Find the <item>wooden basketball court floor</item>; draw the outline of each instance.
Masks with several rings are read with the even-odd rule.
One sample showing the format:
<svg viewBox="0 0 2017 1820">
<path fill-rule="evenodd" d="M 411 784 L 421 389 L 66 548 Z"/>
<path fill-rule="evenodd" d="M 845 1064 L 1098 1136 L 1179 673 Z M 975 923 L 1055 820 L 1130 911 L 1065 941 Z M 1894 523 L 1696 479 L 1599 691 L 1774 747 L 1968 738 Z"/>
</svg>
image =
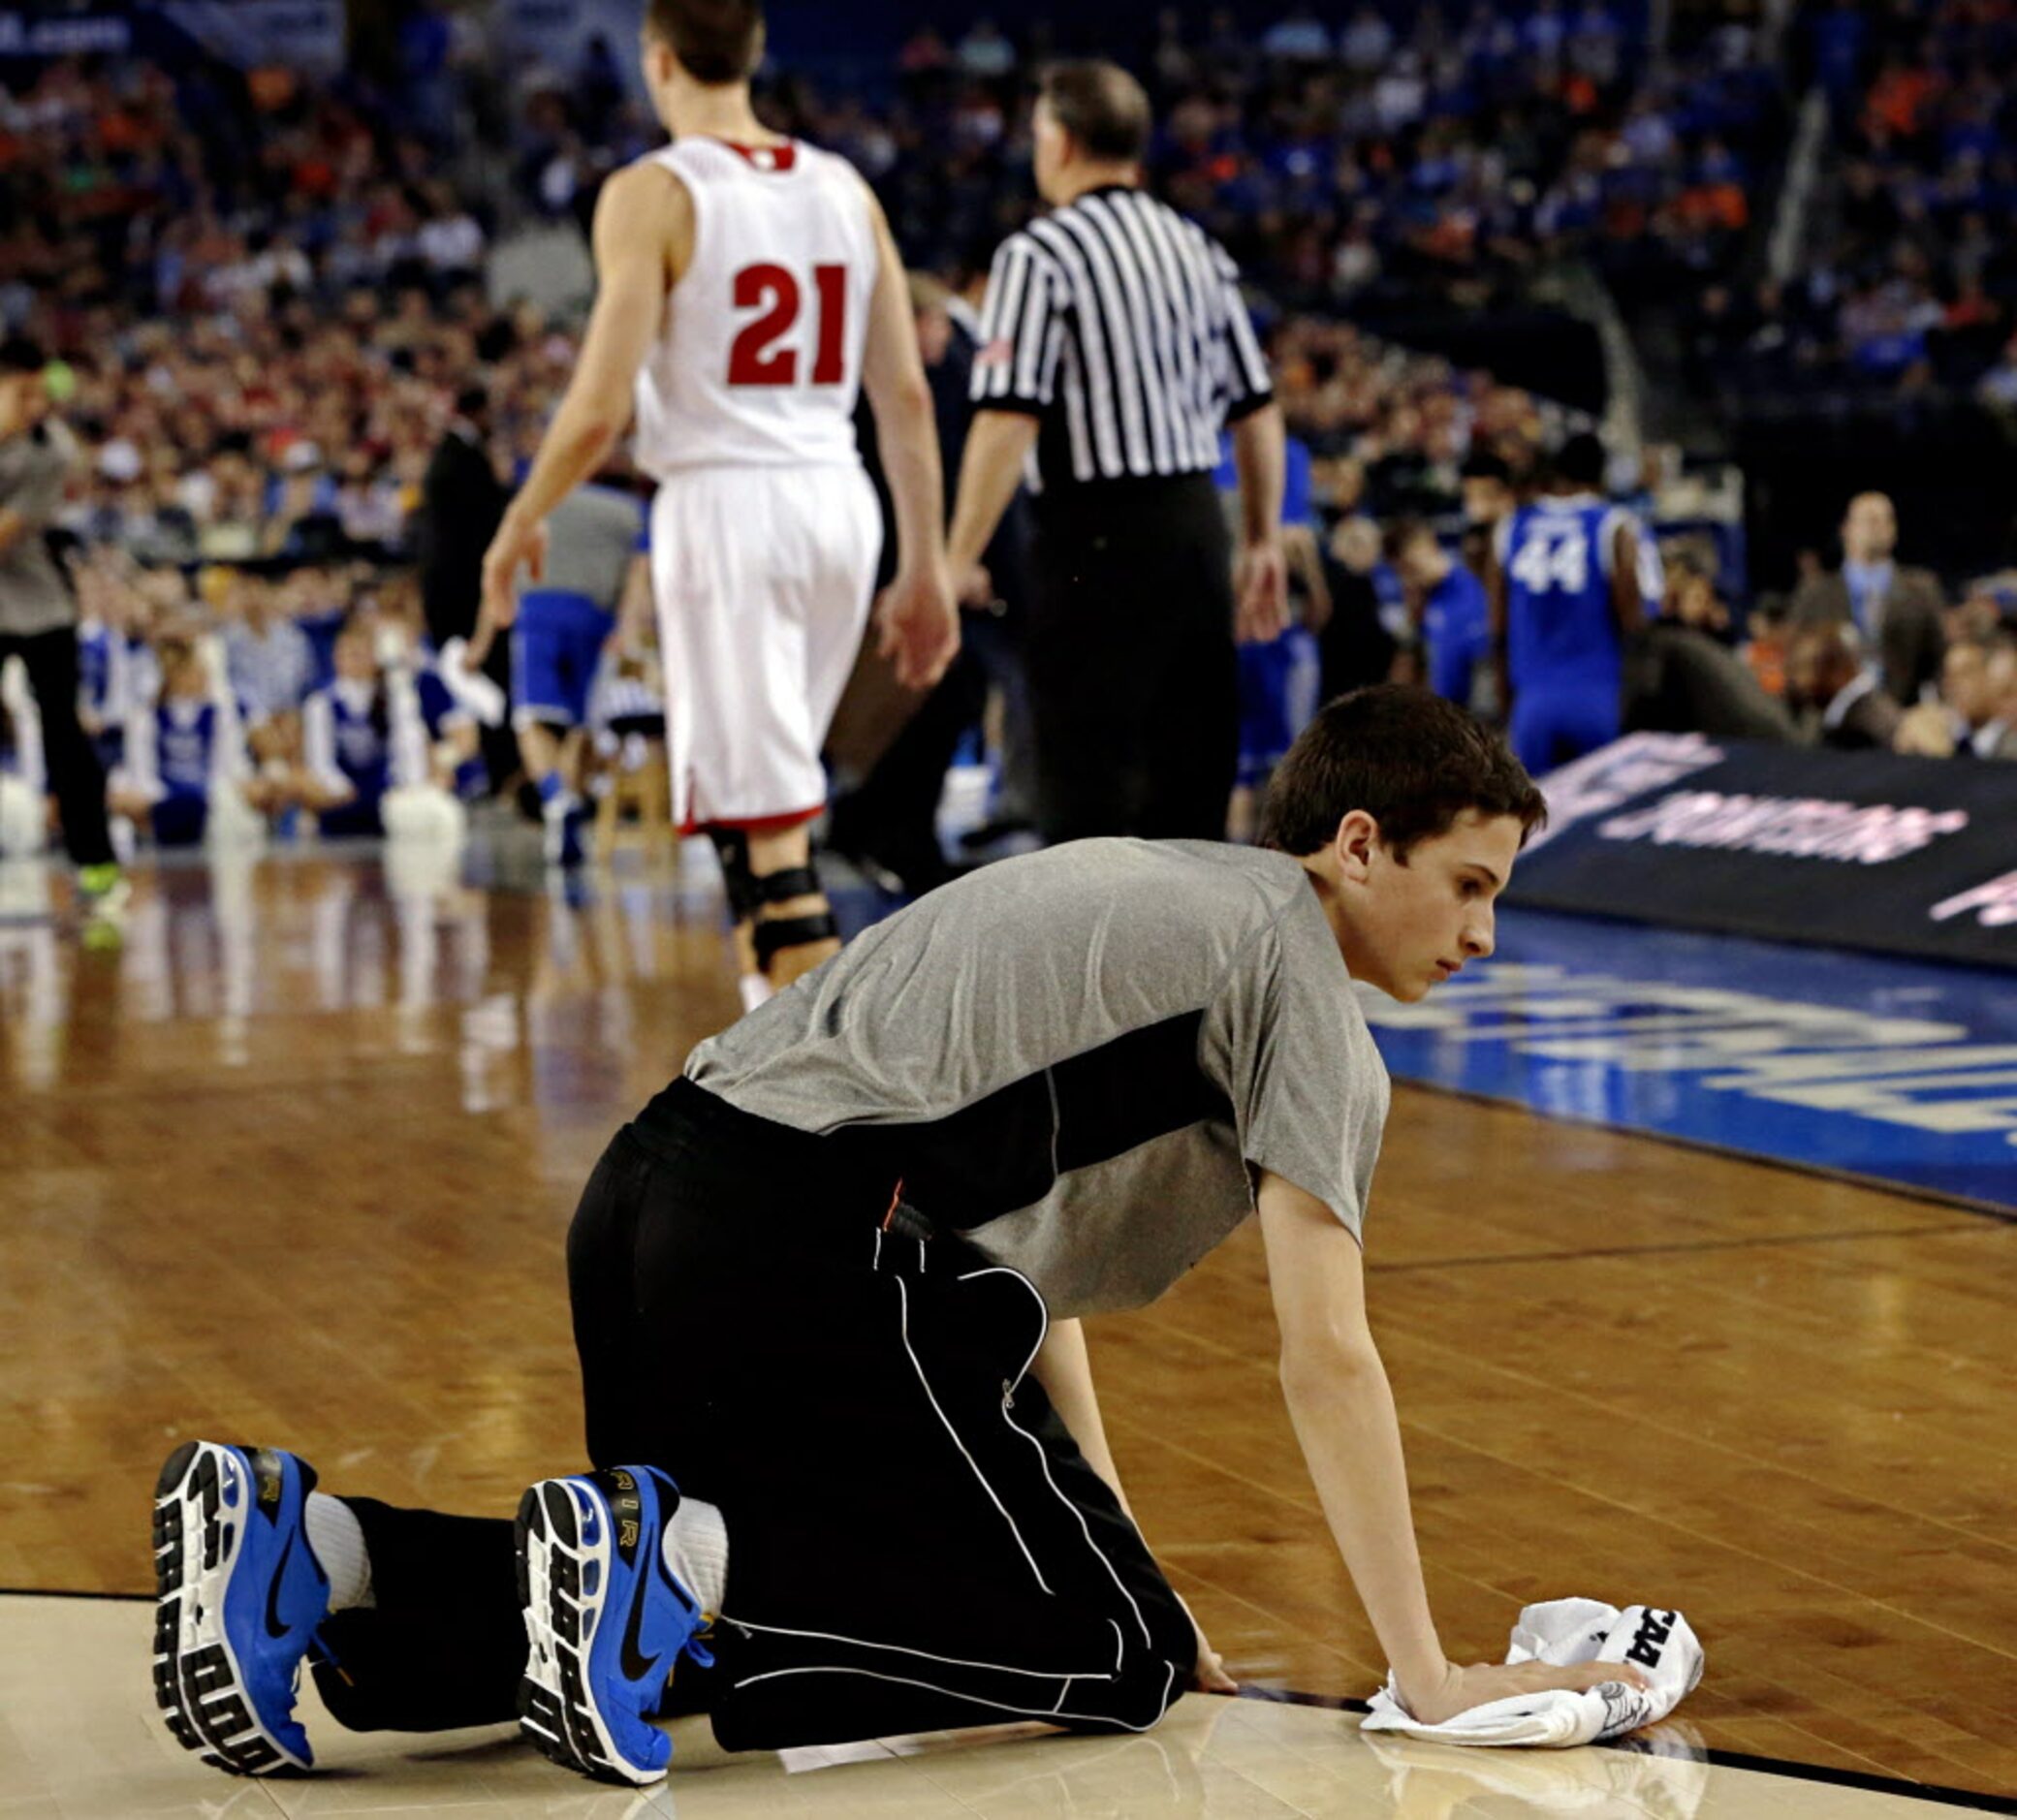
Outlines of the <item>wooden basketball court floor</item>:
<svg viewBox="0 0 2017 1820">
<path fill-rule="evenodd" d="M 1258 1242 L 1243 1231 L 1154 1309 L 1088 1324 L 1113 1445 L 1149 1538 L 1250 1697 L 1184 1701 L 1146 1739 L 1074 1740 L 1008 1732 L 730 1760 L 685 1721 L 672 1783 L 638 1799 L 571 1781 L 498 1731 L 401 1741 L 310 1727 L 336 1774 L 290 1783 L 233 1783 L 174 1750 L 155 1725 L 147 1685 L 148 1494 L 159 1459 L 189 1433 L 273 1441 L 314 1460 L 327 1488 L 451 1509 L 508 1511 L 528 1479 L 581 1463 L 561 1253 L 575 1196 L 608 1136 L 734 1011 L 712 893 L 664 876 L 607 876 L 579 902 L 503 870 L 481 890 L 426 865 L 389 874 L 376 857 L 331 854 L 143 872 L 120 948 L 90 948 L 68 926 L 68 888 L 34 869 L 0 880 L 0 1393 L 9 1448 L 1 1482 L 0 1812 L 255 1814 L 451 1809 L 537 1813 L 1868 1813 L 1918 1811 L 1931 1801 L 2017 1813 L 2017 1396 L 2010 1388 L 2017 1230 L 1953 1207 L 1400 1087 L 1368 1226 L 1373 1320 L 1398 1391 L 1434 1601 L 1452 1650 L 1496 1657 L 1521 1603 L 1572 1593 L 1681 1606 L 1705 1641 L 1709 1675 L 1649 1753 L 1464 1753 L 1365 1739 L 1336 1703 L 1372 1690 L 1380 1660 L 1326 1534 L 1273 1384 L 1275 1338 Z"/>
</svg>

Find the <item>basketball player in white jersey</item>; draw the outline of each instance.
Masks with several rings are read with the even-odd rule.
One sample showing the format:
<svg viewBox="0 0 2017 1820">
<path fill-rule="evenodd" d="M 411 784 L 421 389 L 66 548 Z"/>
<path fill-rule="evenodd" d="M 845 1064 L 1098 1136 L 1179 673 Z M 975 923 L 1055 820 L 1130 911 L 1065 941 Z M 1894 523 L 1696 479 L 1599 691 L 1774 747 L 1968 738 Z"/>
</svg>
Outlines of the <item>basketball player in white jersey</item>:
<svg viewBox="0 0 2017 1820">
<path fill-rule="evenodd" d="M 598 203 L 593 237 L 599 287 L 578 365 L 536 460 L 486 555 L 484 611 L 489 627 L 510 625 L 517 573 L 541 568 L 545 515 L 607 457 L 636 412 L 636 459 L 660 485 L 649 530 L 666 685 L 673 812 L 682 831 L 707 831 L 721 853 L 748 1006 L 837 953 L 837 931 L 810 862 L 808 826 L 825 804 L 820 747 L 864 635 L 880 549 L 880 513 L 857 453 L 851 414 L 863 387 L 873 409 L 895 509 L 901 562 L 880 612 L 880 646 L 908 687 L 930 687 L 958 650 L 957 613 L 945 560 L 941 476 L 932 417 L 899 259 L 876 200 L 844 160 L 767 131 L 754 116 L 747 84 L 764 46 L 761 0 L 648 0 L 643 45 L 644 72 L 657 113 L 676 142 L 611 176 Z"/>
</svg>

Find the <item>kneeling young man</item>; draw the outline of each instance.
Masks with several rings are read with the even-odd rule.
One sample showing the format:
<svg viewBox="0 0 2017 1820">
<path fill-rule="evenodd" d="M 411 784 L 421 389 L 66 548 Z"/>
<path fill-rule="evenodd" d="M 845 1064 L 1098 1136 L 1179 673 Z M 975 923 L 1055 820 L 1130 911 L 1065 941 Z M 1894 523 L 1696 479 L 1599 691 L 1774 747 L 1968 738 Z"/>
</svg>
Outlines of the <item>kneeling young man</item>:
<svg viewBox="0 0 2017 1820">
<path fill-rule="evenodd" d="M 1411 1001 L 1493 946 L 1493 902 L 1544 804 L 1505 747 L 1461 709 L 1417 690 L 1379 686 L 1327 706 L 1276 772 L 1258 850 L 1193 841 L 1087 840 L 996 864 L 921 899 L 691 1055 L 685 1072 L 615 1138 L 587 1185 L 568 1244 L 592 1473 L 535 1484 L 513 1523 L 326 1497 L 294 1455 L 190 1442 L 164 1468 L 157 1491 L 157 1694 L 178 1739 L 226 1768 L 254 1772 L 310 1760 L 290 1682 L 312 1643 L 322 1697 L 345 1725 L 424 1731 L 511 1718 L 549 1755 L 596 1776 L 644 1783 L 664 1773 L 671 1744 L 653 1726 L 675 1659 L 691 1654 L 723 1746 L 782 1747 L 1032 1717 L 1093 1732 L 1150 1728 L 1186 1685 L 1230 1685 L 1133 1524 L 1105 1439 L 1078 1317 L 1150 1302 L 1258 1208 L 1280 1329 L 1282 1388 L 1333 1532 L 1411 1710 L 1430 1721 L 1517 1691 L 1592 1684 L 1619 1668 L 1458 1667 L 1444 1652 L 1423 1589 L 1392 1394 L 1367 1326 L 1359 1236 L 1390 1091 L 1351 982 Z"/>
</svg>

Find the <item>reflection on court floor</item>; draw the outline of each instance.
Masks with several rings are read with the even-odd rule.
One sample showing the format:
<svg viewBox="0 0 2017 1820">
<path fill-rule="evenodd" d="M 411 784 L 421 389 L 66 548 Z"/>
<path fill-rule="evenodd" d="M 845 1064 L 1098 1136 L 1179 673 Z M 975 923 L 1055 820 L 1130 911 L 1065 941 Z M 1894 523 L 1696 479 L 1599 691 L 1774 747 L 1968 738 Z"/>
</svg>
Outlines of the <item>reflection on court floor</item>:
<svg viewBox="0 0 2017 1820">
<path fill-rule="evenodd" d="M 417 1737 L 344 1734 L 304 1695 L 304 1711 L 322 1771 L 307 1778 L 244 1782 L 205 1770 L 166 1738 L 151 1708 L 146 1670 L 151 1607 L 142 1602 L 7 1597 L 0 1609 L 0 1811 L 88 1816 L 192 1815 L 213 1820 L 432 1811 L 566 1820 L 775 1820 L 797 1815 L 927 1820 L 930 1816 L 1239 1816 L 1245 1820 L 1348 1815 L 1366 1820 L 1581 1815 L 1600 1820 L 1872 1820 L 1957 1811 L 1891 1789 L 1755 1773 L 1708 1762 L 1682 1721 L 1640 1736 L 1634 1748 L 1480 1752 L 1358 1734 L 1356 1715 L 1304 1705 L 1196 1696 L 1182 1700 L 1158 1729 L 1139 1737 L 1065 1738 L 1034 1725 L 731 1757 L 714 1745 L 701 1718 L 675 1723 L 675 1766 L 667 1783 L 640 1792 L 597 1788 L 546 1763 L 504 1728 Z"/>
</svg>

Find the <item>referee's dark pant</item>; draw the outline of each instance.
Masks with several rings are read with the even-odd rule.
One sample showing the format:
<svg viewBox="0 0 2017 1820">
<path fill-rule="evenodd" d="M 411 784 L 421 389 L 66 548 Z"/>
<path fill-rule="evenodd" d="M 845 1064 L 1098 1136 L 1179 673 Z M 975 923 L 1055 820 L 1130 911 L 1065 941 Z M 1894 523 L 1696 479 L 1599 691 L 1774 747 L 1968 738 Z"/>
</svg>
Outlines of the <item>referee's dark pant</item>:
<svg viewBox="0 0 2017 1820">
<path fill-rule="evenodd" d="M 1049 843 L 1098 835 L 1222 839 L 1237 768 L 1239 717 L 1231 542 L 1217 491 L 1208 474 L 1060 486 L 1038 500 L 1027 663 L 1036 749 L 1038 827 Z"/>
<path fill-rule="evenodd" d="M 1045 1331 L 1046 1311 L 1026 1277 L 988 1263 L 953 1233 L 920 1239 L 883 1229 L 895 1179 L 886 1168 L 839 1164 L 835 1144 L 748 1115 L 682 1080 L 613 1141 L 589 1181 L 569 1237 L 568 1263 L 591 1460 L 661 1464 L 687 1493 L 721 1507 L 730 1544 L 725 1608 L 709 1641 L 717 1660 L 692 1691 L 684 1663 L 672 1698 L 678 1710 L 705 1706 L 725 1748 L 775 1748 L 1033 1718 L 1087 1732 L 1146 1730 L 1188 1683 L 1196 1652 L 1192 1624 L 1114 1495 L 1086 1461 L 1027 1367 Z M 332 1715 L 352 1729 L 435 1730 L 512 1719 L 525 1653 L 509 1522 L 406 1511 L 357 1498 L 377 1607 L 336 1614 L 323 1628 L 336 1665 L 316 1668 L 318 1686 Z"/>
<path fill-rule="evenodd" d="M 78 712 L 79 679 L 77 631 L 73 625 L 30 635 L 0 635 L 0 663 L 15 653 L 22 658 L 41 720 L 46 773 L 57 799 L 66 851 L 79 867 L 109 863 L 114 857 L 109 833 L 105 774 L 97 749 L 82 729 Z"/>
</svg>

